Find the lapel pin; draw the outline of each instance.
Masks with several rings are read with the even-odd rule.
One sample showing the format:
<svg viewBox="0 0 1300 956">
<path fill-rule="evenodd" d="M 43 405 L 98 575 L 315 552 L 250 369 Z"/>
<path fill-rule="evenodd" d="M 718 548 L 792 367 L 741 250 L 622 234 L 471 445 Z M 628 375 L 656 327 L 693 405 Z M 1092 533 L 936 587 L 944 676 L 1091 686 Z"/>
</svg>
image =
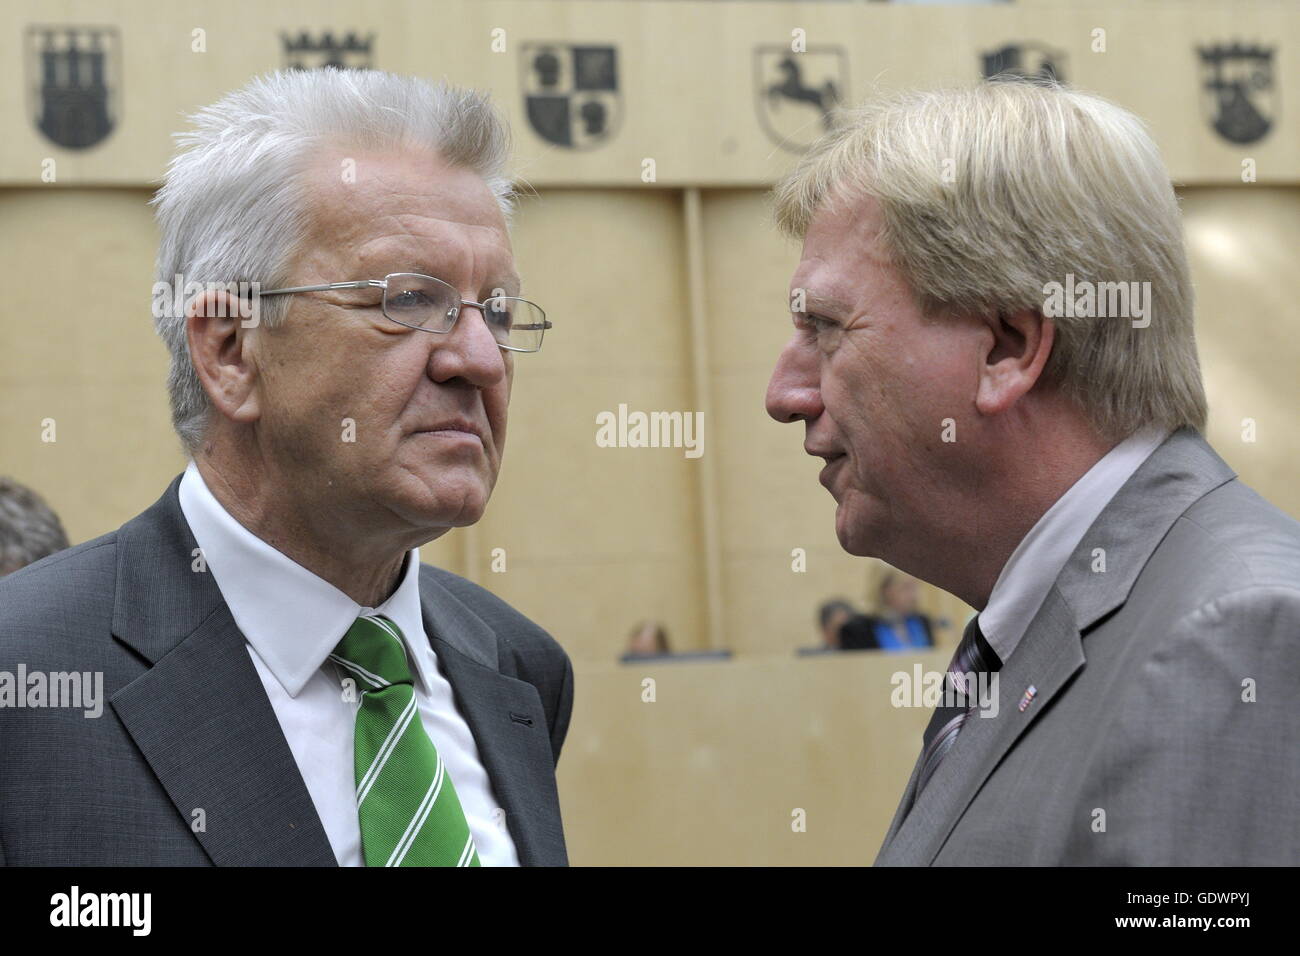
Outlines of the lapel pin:
<svg viewBox="0 0 1300 956">
<path fill-rule="evenodd" d="M 1019 702 L 1018 708 L 1020 712 L 1024 712 L 1037 694 L 1036 686 L 1030 685 L 1026 690 Z"/>
</svg>

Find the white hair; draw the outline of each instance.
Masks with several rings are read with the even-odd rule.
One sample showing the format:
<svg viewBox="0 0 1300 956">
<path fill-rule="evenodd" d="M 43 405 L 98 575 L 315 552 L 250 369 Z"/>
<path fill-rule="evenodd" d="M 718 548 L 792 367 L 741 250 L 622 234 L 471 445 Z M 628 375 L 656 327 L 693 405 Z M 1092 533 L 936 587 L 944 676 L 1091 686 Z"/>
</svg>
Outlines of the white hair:
<svg viewBox="0 0 1300 956">
<path fill-rule="evenodd" d="M 470 170 L 482 178 L 510 222 L 514 189 L 506 171 L 509 149 L 508 129 L 484 93 L 381 71 L 328 69 L 279 71 L 259 77 L 190 117 L 192 129 L 175 135 L 179 148 L 153 201 L 161 234 L 156 279 L 170 286 L 178 274 L 188 283 L 260 282 L 265 289 L 289 283 L 286 273 L 308 231 L 308 197 L 302 174 L 323 145 L 383 150 L 434 149 L 450 164 Z M 168 296 L 165 308 L 156 308 L 155 325 L 171 354 L 168 384 L 173 424 L 187 453 L 198 450 L 212 407 L 195 371 L 188 349 L 184 311 Z M 259 303 L 259 321 L 273 327 L 286 315 L 290 297 L 273 297 Z"/>
<path fill-rule="evenodd" d="M 1113 317 L 1053 316 L 1057 336 L 1043 377 L 1075 401 L 1101 435 L 1118 440 L 1146 425 L 1204 428 L 1207 410 L 1193 330 L 1193 297 L 1177 199 L 1157 148 L 1139 117 L 1097 96 L 1050 83 L 998 80 L 972 88 L 887 94 L 841 116 L 843 124 L 820 140 L 775 189 L 775 219 L 787 234 L 801 238 L 823 205 L 876 198 L 882 213 L 881 245 L 927 315 L 1044 311 L 1046 283 L 1150 281 L 1150 327 Z"/>
</svg>

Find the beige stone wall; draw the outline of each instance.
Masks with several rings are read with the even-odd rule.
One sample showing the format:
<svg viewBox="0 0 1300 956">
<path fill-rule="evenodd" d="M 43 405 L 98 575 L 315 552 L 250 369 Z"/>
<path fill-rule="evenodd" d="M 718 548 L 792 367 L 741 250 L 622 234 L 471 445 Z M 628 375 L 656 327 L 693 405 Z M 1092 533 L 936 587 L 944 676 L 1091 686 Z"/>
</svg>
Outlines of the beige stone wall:
<svg viewBox="0 0 1300 956">
<path fill-rule="evenodd" d="M 1066 80 L 1122 103 L 1147 118 L 1180 182 L 1235 182 L 1243 156 L 1257 159 L 1260 181 L 1296 181 L 1300 163 L 1300 138 L 1280 128 L 1246 149 L 1221 141 L 1207 125 L 1199 47 L 1223 43 L 1261 44 L 1273 50 L 1274 110 L 1285 123 L 1300 79 L 1300 63 L 1289 53 L 1300 39 L 1300 5 L 1274 0 L 1048 0 L 980 5 L 684 0 L 295 0 L 269 4 L 255 0 L 144 0 L 107 6 L 100 0 L 10 0 L 0 12 L 0 60 L 25 79 L 0 86 L 0 118 L 6 122 L 6 149 L 0 152 L 0 183 L 41 181 L 43 159 L 55 157 L 61 180 L 132 185 L 155 179 L 169 155 L 178 116 L 287 61 L 281 34 L 352 34 L 371 43 L 368 62 L 380 69 L 450 79 L 493 92 L 517 130 L 521 174 L 538 185 L 624 186 L 642 183 L 645 159 L 654 159 L 657 182 L 675 186 L 709 184 L 762 186 L 786 169 L 793 155 L 768 136 L 760 113 L 788 136 L 818 120 L 795 105 L 764 106 L 766 89 L 781 75 L 764 70 L 762 49 L 783 52 L 798 42 L 808 56 L 806 81 L 821 87 L 815 58 L 827 52 L 841 63 L 830 71 L 847 104 L 859 102 L 875 89 L 972 82 L 980 76 L 983 55 L 1013 43 L 1034 44 L 1056 60 Z M 54 151 L 24 118 L 34 84 L 27 64 L 28 28 L 50 24 L 104 25 L 116 28 L 121 57 L 117 132 L 95 149 L 74 153 Z M 528 127 L 523 91 L 530 88 L 529 50 L 553 42 L 616 47 L 619 94 L 607 106 L 612 134 L 598 148 L 573 150 L 557 147 Z"/>
</svg>

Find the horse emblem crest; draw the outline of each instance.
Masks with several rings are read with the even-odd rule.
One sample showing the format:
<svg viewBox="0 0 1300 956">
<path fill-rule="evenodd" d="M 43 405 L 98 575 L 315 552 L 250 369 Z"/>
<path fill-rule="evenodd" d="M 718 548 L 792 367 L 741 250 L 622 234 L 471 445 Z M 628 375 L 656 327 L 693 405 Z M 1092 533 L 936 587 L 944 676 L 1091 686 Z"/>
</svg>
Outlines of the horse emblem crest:
<svg viewBox="0 0 1300 956">
<path fill-rule="evenodd" d="M 834 110 L 842 104 L 848 86 L 848 60 L 845 48 L 834 46 L 813 46 L 802 52 L 793 52 L 786 46 L 762 46 L 756 48 L 754 58 L 757 107 L 760 123 L 769 137 L 781 147 L 793 152 L 803 152 L 834 126 Z"/>
</svg>

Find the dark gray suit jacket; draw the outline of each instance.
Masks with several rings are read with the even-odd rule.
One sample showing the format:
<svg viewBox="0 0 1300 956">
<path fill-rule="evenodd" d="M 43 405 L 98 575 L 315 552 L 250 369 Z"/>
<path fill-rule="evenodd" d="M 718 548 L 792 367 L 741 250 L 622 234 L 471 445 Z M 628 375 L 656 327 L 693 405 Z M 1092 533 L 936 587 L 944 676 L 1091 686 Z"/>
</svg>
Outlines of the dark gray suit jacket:
<svg viewBox="0 0 1300 956">
<path fill-rule="evenodd" d="M 1087 531 L 998 679 L 998 716 L 970 718 L 910 811 L 917 775 L 915 771 L 876 861 L 878 865 L 963 864 L 1236 865 L 1300 863 L 1300 627 L 1300 525 L 1243 485 L 1200 435 L 1186 429 L 1175 433 L 1138 469 Z M 1105 571 L 1099 571 L 1095 549 L 1104 549 Z M 1021 711 L 1020 704 L 1031 685 L 1037 692 Z"/>
<path fill-rule="evenodd" d="M 211 575 L 191 570 L 196 544 L 179 506 L 177 477 L 158 502 L 114 533 L 56 554 L 0 581 L 0 671 L 102 671 L 106 704 L 99 718 L 86 718 L 81 708 L 0 708 L 0 863 L 80 865 L 337 865 L 326 835 L 240 632 Z M 523 865 L 567 865 L 554 771 L 572 714 L 573 674 L 567 655 L 547 633 L 484 589 L 446 571 L 423 565 L 420 580 L 425 629 L 479 750 Z"/>
</svg>

